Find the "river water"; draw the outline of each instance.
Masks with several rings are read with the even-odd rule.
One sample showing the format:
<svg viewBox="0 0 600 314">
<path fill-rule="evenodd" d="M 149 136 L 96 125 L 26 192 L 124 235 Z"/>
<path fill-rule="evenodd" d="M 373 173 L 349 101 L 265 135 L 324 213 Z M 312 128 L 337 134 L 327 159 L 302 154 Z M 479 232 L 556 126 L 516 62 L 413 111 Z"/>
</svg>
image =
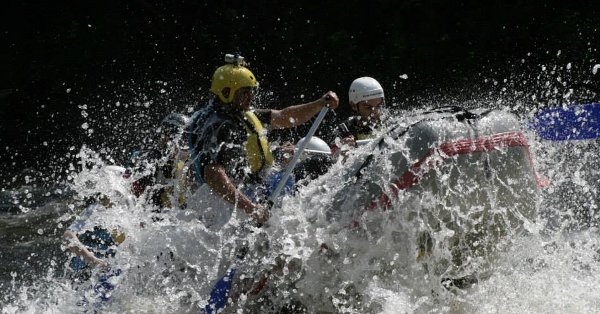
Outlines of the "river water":
<svg viewBox="0 0 600 314">
<path fill-rule="evenodd" d="M 194 206 L 153 214 L 153 207 L 131 195 L 127 181 L 94 151 L 84 147 L 78 152 L 85 167 L 73 167 L 68 183 L 50 184 L 30 179 L 17 188 L 4 188 L 1 193 L 0 224 L 0 303 L 3 313 L 81 313 L 86 309 L 77 303 L 84 297 L 93 298 L 91 290 L 72 281 L 62 235 L 64 230 L 85 206 L 84 199 L 99 193 L 107 195 L 114 204 L 92 217 L 97 224 L 117 226 L 128 235 L 110 265 L 122 270 L 122 274 L 113 278 L 114 289 L 109 302 L 103 302 L 95 310 L 107 313 L 198 313 L 216 280 L 224 274 L 223 262 L 227 262 L 227 251 L 244 238 L 253 251 L 238 268 L 258 279 L 270 274 L 266 287 L 256 294 L 242 294 L 235 307 L 246 312 L 399 313 L 596 313 L 600 310 L 600 244 L 599 229 L 600 143 L 598 139 L 579 141 L 548 141 L 540 139 L 532 131 L 524 130 L 529 142 L 533 162 L 538 173 L 550 182 L 550 186 L 539 189 L 532 201 L 535 205 L 535 217 L 527 222 L 524 232 L 508 232 L 491 257 L 487 256 L 481 261 L 474 257 L 460 262 L 477 271 L 447 270 L 448 255 L 452 248 L 436 244 L 448 229 L 433 231 L 429 234 L 434 244 L 427 258 L 418 258 L 414 243 L 427 222 L 425 218 L 417 218 L 408 223 L 400 213 L 413 203 L 408 198 L 394 203 L 393 210 L 374 214 L 375 218 L 364 223 L 362 231 L 350 231 L 344 218 L 331 219 L 326 210 L 338 191 L 342 180 L 335 169 L 301 189 L 296 197 L 285 197 L 282 205 L 277 206 L 269 225 L 260 230 L 246 224 L 242 214 L 234 214 L 233 224 L 215 231 L 194 220 Z M 463 287 L 457 282 L 449 286 L 443 283 L 447 276 L 476 279 Z M 438 194 L 418 198 L 420 204 L 439 204 L 444 202 Z M 418 111 L 408 111 L 401 114 L 417 120 L 422 116 Z M 451 187 L 455 190 L 489 189 L 483 186 Z M 378 167 L 383 182 L 389 182 L 385 167 Z M 521 191 L 512 191 L 516 197 Z"/>
</svg>

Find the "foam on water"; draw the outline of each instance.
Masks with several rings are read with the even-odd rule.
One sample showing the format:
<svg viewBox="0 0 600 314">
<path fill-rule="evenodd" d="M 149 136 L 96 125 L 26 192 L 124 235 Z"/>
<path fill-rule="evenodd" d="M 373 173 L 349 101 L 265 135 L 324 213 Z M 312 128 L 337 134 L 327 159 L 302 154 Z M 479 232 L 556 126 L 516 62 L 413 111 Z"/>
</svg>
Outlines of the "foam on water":
<svg viewBox="0 0 600 314">
<path fill-rule="evenodd" d="M 245 215 L 235 212 L 231 222 L 218 232 L 208 229 L 196 220 L 194 214 L 202 210 L 191 205 L 185 210 L 175 209 L 154 213 L 155 208 L 130 194 L 129 185 L 136 178 L 125 179 L 94 152 L 86 148 L 81 149 L 82 170 L 72 174 L 73 199 L 81 200 L 104 193 L 113 203 L 91 219 L 104 226 L 117 227 L 128 235 L 110 264 L 124 273 L 115 278 L 111 301 L 100 306 L 101 312 L 196 313 L 206 303 L 213 284 L 224 272 L 237 241 L 245 238 L 256 252 L 240 269 L 258 277 L 270 274 L 269 286 L 257 296 L 243 294 L 235 305 L 250 311 L 257 310 L 256 298 L 264 298 L 270 309 L 290 308 L 290 304 L 305 308 L 308 312 L 357 313 L 486 313 L 509 312 L 590 313 L 600 308 L 600 294 L 598 290 L 600 249 L 597 229 L 600 176 L 599 140 L 572 142 L 546 142 L 528 133 L 536 169 L 552 183 L 550 187 L 539 192 L 539 199 L 534 200 L 540 217 L 526 222 L 523 233 L 508 229 L 509 239 L 490 244 L 493 248 L 491 256 L 472 255 L 458 267 L 452 267 L 452 248 L 444 245 L 457 231 L 450 228 L 431 229 L 432 222 L 443 214 L 435 211 L 432 219 L 417 215 L 408 217 L 407 208 L 422 214 L 418 208 L 445 203 L 438 194 L 424 192 L 418 195 L 401 195 L 392 210 L 374 213 L 359 220 L 360 228 L 349 228 L 356 214 L 331 207 L 332 202 L 343 187 L 343 163 L 334 164 L 330 172 L 302 188 L 295 197 L 285 197 L 282 205 L 276 208 L 267 228 L 257 229 L 245 223 Z M 82 308 L 75 304 L 90 290 L 82 289 L 69 278 L 66 258 L 47 253 L 47 263 L 12 272 L 10 282 L 3 283 L 2 313 L 50 313 L 81 312 Z M 79 208 L 70 203 L 51 218 L 51 223 L 66 226 Z M 445 276 L 472 276 L 478 281 L 461 289 L 442 285 Z M 435 247 L 429 256 L 418 260 L 418 243 L 426 229 Z M 393 166 L 383 161 L 378 166 L 377 181 L 384 187 L 392 178 Z M 490 210 L 500 213 L 506 210 L 494 187 L 480 187 L 487 198 L 499 206 Z M 405 125 L 420 119 L 420 112 L 406 112 L 398 123 Z M 472 193 L 473 186 L 453 186 L 455 193 Z M 3 228 L 24 216 L 3 218 Z M 369 152 L 363 147 L 349 161 Z M 66 248 L 53 240 L 55 253 Z M 42 236 L 30 239 L 38 248 Z M 396 143 L 396 150 L 406 149 L 402 143 Z M 20 273 L 29 271 L 35 275 L 27 276 Z M 451 179 L 439 178 L 442 183 Z"/>
</svg>

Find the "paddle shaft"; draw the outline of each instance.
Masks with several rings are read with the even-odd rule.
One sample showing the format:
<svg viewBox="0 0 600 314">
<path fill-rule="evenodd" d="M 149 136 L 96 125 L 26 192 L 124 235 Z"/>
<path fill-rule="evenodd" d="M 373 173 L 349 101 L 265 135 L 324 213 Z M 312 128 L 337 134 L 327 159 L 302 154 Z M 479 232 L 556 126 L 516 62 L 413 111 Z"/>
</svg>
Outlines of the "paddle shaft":
<svg viewBox="0 0 600 314">
<path fill-rule="evenodd" d="M 287 181 L 293 170 L 297 164 L 302 153 L 324 118 L 328 111 L 328 107 L 323 107 L 319 113 L 319 114 L 306 135 L 304 141 L 302 141 L 295 152 L 291 161 L 290 161 L 284 174 L 278 183 L 275 189 L 268 199 L 273 203 L 284 187 Z"/>
</svg>

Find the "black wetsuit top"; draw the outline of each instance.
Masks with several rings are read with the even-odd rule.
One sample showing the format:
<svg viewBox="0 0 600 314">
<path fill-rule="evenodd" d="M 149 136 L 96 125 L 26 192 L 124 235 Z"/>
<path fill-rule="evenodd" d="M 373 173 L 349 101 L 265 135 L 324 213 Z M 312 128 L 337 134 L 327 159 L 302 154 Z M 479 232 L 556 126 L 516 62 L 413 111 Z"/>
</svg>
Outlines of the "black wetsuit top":
<svg viewBox="0 0 600 314">
<path fill-rule="evenodd" d="M 354 136 L 355 140 L 362 140 L 366 136 L 370 136 L 375 128 L 377 128 L 377 125 L 374 125 L 365 120 L 360 116 L 353 116 L 348 118 L 345 122 L 338 125 L 334 132 L 335 137 L 342 139 L 350 136 L 350 135 Z"/>
</svg>

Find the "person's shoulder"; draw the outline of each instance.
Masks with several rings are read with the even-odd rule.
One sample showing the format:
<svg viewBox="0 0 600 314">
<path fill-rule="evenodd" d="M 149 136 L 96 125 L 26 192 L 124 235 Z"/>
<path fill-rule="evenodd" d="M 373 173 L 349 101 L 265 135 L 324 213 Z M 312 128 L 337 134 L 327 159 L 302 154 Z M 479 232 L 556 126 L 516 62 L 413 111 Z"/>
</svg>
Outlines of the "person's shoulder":
<svg viewBox="0 0 600 314">
<path fill-rule="evenodd" d="M 234 124 L 234 119 L 229 115 L 225 112 L 221 110 L 207 110 L 207 111 L 200 113 L 197 116 L 195 113 L 195 118 L 191 124 L 202 129 L 215 129 L 223 125 L 230 125 Z"/>
<path fill-rule="evenodd" d="M 218 105 L 211 101 L 209 103 L 202 107 L 196 109 L 192 115 L 190 121 L 191 119 L 191 124 L 204 123 L 209 120 L 216 118 L 225 119 L 225 114 L 223 106 Z"/>
<path fill-rule="evenodd" d="M 338 126 L 342 128 L 343 129 L 351 128 L 359 124 L 357 123 L 359 122 L 356 116 L 350 116 L 348 117 L 342 118 L 338 124 Z"/>
</svg>

